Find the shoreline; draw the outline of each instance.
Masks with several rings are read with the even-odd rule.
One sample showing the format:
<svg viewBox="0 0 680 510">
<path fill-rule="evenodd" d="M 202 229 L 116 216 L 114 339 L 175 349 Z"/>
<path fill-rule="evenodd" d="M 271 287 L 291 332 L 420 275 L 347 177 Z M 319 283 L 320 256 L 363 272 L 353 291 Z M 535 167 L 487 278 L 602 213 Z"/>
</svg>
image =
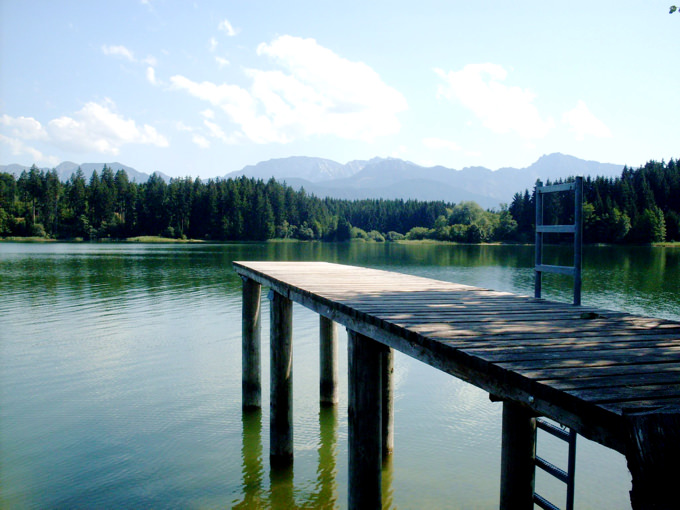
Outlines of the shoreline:
<svg viewBox="0 0 680 510">
<path fill-rule="evenodd" d="M 23 237 L 14 236 L 4 238 L 0 237 L 0 243 L 8 243 L 12 242 L 21 243 L 91 243 L 95 244 L 108 243 L 137 243 L 160 244 L 225 244 L 242 243 L 246 244 L 259 243 L 324 243 L 328 244 L 349 243 L 399 244 L 406 245 L 439 245 L 482 246 L 530 246 L 535 243 L 509 242 L 465 243 L 428 239 L 414 240 L 376 241 L 356 238 L 345 241 L 305 240 L 282 238 L 276 238 L 263 241 L 219 240 L 185 239 L 169 238 L 158 236 L 141 236 L 119 239 L 106 238 L 93 240 L 86 240 L 82 238 L 60 239 L 37 237 Z M 628 246 L 680 248 L 680 242 L 672 241 L 668 242 L 662 242 L 638 244 L 623 244 L 601 243 L 584 244 L 584 246 Z"/>
</svg>

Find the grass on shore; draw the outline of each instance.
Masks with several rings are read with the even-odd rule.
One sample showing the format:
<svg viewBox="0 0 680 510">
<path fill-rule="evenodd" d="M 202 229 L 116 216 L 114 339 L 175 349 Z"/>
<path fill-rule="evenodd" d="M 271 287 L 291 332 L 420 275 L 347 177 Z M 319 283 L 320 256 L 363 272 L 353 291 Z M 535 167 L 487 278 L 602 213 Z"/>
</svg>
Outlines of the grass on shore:
<svg viewBox="0 0 680 510">
<path fill-rule="evenodd" d="M 10 236 L 8 237 L 0 238 L 0 241 L 13 242 L 23 242 L 36 243 L 55 242 L 58 240 L 50 238 L 35 236 L 26 237 L 14 236 Z"/>
<path fill-rule="evenodd" d="M 170 243 L 174 244 L 179 243 L 221 243 L 218 241 L 207 241 L 199 239 L 184 239 L 170 238 L 159 236 L 139 236 L 123 239 L 116 239 L 102 238 L 92 242 L 100 242 L 161 243 Z M 502 242 L 480 243 L 463 243 L 430 239 L 413 240 L 403 239 L 392 241 L 385 241 L 397 244 L 414 245 L 446 244 L 451 245 L 477 244 L 486 245 L 520 245 L 532 243 Z M 5 238 L 0 237 L 0 242 L 15 242 L 38 243 L 61 242 L 87 242 L 82 237 L 67 239 L 58 239 L 34 236 L 28 237 L 10 236 Z M 676 248 L 680 248 L 680 241 L 663 242 L 650 243 L 645 246 Z M 309 242 L 296 239 L 284 238 L 276 238 L 266 241 L 269 243 L 294 243 Z M 348 242 L 360 242 L 377 243 L 377 241 L 358 238 L 353 238 Z M 315 242 L 321 242 L 316 239 Z"/>
<path fill-rule="evenodd" d="M 194 239 L 185 239 L 169 238 L 158 236 L 138 236 L 124 239 L 123 242 L 144 243 L 202 243 L 206 241 Z"/>
</svg>

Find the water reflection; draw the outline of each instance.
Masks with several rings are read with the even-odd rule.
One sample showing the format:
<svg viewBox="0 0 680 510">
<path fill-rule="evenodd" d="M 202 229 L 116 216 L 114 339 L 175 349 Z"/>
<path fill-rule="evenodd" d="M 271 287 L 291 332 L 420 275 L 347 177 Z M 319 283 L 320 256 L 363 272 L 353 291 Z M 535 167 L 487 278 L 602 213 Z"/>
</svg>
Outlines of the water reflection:
<svg viewBox="0 0 680 510">
<path fill-rule="evenodd" d="M 319 411 L 319 441 L 317 451 L 317 461 L 316 478 L 313 491 L 309 494 L 301 496 L 302 501 L 298 504 L 295 497 L 294 474 L 294 465 L 283 467 L 270 466 L 269 479 L 269 490 L 266 494 L 263 489 L 262 432 L 262 417 L 261 410 L 251 410 L 243 411 L 242 420 L 242 485 L 243 499 L 231 508 L 240 509 L 268 508 L 279 509 L 312 508 L 325 509 L 337 508 L 338 503 L 337 476 L 338 412 L 337 406 L 321 407 Z"/>
<path fill-rule="evenodd" d="M 316 480 L 315 493 L 309 499 L 309 503 L 316 508 L 335 508 L 338 499 L 336 478 L 337 476 L 337 468 L 336 459 L 337 455 L 338 425 L 337 406 L 321 406 L 319 413 L 319 419 L 320 437 L 318 449 L 317 482 Z"/>
<path fill-rule="evenodd" d="M 268 504 L 266 505 L 268 508 L 286 510 L 298 508 L 295 501 L 294 490 L 294 466 L 292 463 L 290 466 L 272 467 L 270 471 L 270 491 Z"/>
<path fill-rule="evenodd" d="M 382 484 L 381 488 L 382 492 L 382 509 L 392 509 L 397 507 L 394 501 L 393 478 L 394 473 L 393 468 L 393 461 L 394 455 L 389 455 L 383 458 L 382 473 Z"/>
<path fill-rule="evenodd" d="M 242 416 L 242 488 L 243 498 L 241 502 L 232 507 L 236 509 L 243 509 L 258 508 L 262 497 L 262 490 L 263 476 L 264 472 L 262 458 L 262 414 L 260 409 L 254 409 L 252 410 L 244 410 Z"/>
<path fill-rule="evenodd" d="M 328 509 L 337 508 L 340 503 L 338 491 L 337 453 L 338 449 L 338 406 L 324 406 L 319 409 L 319 440 L 317 450 L 317 460 L 316 479 L 313 483 L 313 488 L 308 494 L 302 494 L 295 487 L 294 478 L 294 465 L 283 467 L 269 466 L 269 492 L 264 491 L 263 483 L 264 473 L 262 435 L 262 410 L 251 410 L 243 411 L 242 418 L 242 500 L 231 507 L 237 509 L 271 508 L 284 510 L 301 508 Z M 382 480 L 383 508 L 396 508 L 393 499 L 394 494 L 392 485 L 393 475 L 392 455 L 383 460 Z"/>
</svg>

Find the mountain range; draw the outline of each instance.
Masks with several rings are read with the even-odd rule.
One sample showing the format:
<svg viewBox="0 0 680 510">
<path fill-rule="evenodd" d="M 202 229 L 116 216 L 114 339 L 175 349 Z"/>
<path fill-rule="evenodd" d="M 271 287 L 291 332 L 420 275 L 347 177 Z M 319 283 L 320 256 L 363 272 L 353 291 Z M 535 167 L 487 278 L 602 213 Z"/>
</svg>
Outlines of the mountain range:
<svg viewBox="0 0 680 510">
<path fill-rule="evenodd" d="M 441 166 L 425 167 L 400 159 L 386 158 L 376 158 L 366 161 L 352 161 L 344 165 L 327 159 L 303 157 L 294 157 L 270 160 L 227 174 L 226 178 L 244 176 L 268 179 L 272 177 L 297 189 L 304 187 L 307 192 L 317 196 L 351 199 L 377 198 L 400 199 L 441 200 L 455 203 L 466 200 L 471 200 L 486 208 L 497 208 L 499 204 L 511 202 L 513 195 L 533 187 L 537 179 L 554 181 L 576 175 L 614 177 L 619 177 L 624 166 L 585 160 L 558 153 L 543 156 L 530 166 L 521 169 L 507 167 L 493 171 L 484 167 L 468 167 L 456 170 Z"/>
<path fill-rule="evenodd" d="M 513 195 L 533 187 L 537 179 L 554 181 L 576 175 L 590 176 L 619 177 L 624 166 L 590 161 L 558 153 L 543 156 L 530 166 L 523 168 L 502 168 L 494 171 L 483 167 L 466 167 L 459 171 L 441 166 L 423 167 L 411 162 L 392 158 L 374 158 L 370 160 L 356 160 L 343 164 L 328 159 L 308 157 L 290 157 L 265 161 L 225 175 L 225 179 L 244 176 L 267 180 L 272 177 L 297 189 L 303 188 L 309 193 L 317 196 L 350 199 L 380 198 L 397 199 L 442 200 L 455 203 L 470 199 L 485 208 L 497 208 L 499 204 L 511 202 Z M 95 169 L 100 172 L 104 164 L 87 163 L 79 165 L 68 161 L 55 167 L 61 179 L 65 181 L 80 167 L 88 180 Z M 118 163 L 106 163 L 115 172 L 120 169 L 127 171 L 130 179 L 139 183 L 146 182 L 150 175 Z M 29 168 L 19 165 L 0 166 L 0 171 L 18 175 Z M 168 182 L 170 177 L 159 173 Z"/>
</svg>

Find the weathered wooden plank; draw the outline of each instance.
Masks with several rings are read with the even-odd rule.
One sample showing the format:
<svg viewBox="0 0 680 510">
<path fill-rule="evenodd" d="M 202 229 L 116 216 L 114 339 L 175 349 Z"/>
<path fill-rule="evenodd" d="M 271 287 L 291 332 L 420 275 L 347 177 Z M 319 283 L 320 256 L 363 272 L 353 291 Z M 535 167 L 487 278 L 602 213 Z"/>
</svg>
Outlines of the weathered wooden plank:
<svg viewBox="0 0 680 510">
<path fill-rule="evenodd" d="M 638 413 L 659 412 L 670 409 L 674 409 L 677 413 L 680 408 L 680 398 L 671 397 L 664 399 L 653 399 L 607 403 L 599 403 L 598 407 L 609 410 L 622 416 Z M 624 449 L 621 453 L 626 454 Z"/>
<path fill-rule="evenodd" d="M 631 385 L 630 386 L 651 384 L 658 385 L 664 385 L 675 384 L 680 377 L 680 366 L 676 366 L 671 370 L 667 369 L 662 371 L 656 370 L 652 372 L 614 375 L 610 374 L 602 376 L 571 378 L 573 379 L 554 379 L 542 380 L 541 383 L 565 391 L 570 390 L 594 388 L 606 388 Z"/>
<path fill-rule="evenodd" d="M 552 318 L 552 322 L 555 326 L 574 327 L 579 325 L 584 319 L 583 314 L 587 316 L 588 312 L 560 311 L 535 311 L 529 312 L 517 310 L 503 312 L 499 310 L 494 313 L 487 313 L 480 311 L 471 314 L 427 311 L 417 311 L 412 313 L 388 314 L 374 313 L 376 317 L 388 321 L 397 323 L 406 327 L 415 327 L 430 324 L 434 322 L 440 324 L 454 324 L 458 326 L 479 323 L 486 323 L 501 324 L 531 322 L 540 327 L 546 326 L 546 319 Z M 615 327 L 613 322 L 601 323 L 592 326 L 597 329 L 610 328 Z M 610 314 L 607 319 L 625 318 L 627 314 Z M 357 308 L 364 313 L 364 308 Z M 576 325 L 573 321 L 579 321 Z"/>
<path fill-rule="evenodd" d="M 413 326 L 401 326 L 414 332 L 430 338 L 445 341 L 465 336 L 474 336 L 478 338 L 489 338 L 499 336 L 507 338 L 521 338 L 525 336 L 529 338 L 567 336 L 578 336 L 582 337 L 593 336 L 635 334 L 676 333 L 680 330 L 678 325 L 669 323 L 655 325 L 651 322 L 648 328 L 644 324 L 634 325 L 619 325 L 609 324 L 605 327 L 598 328 L 592 321 L 585 321 L 581 323 L 575 323 L 570 325 L 556 324 L 552 327 L 548 324 L 543 325 L 535 324 L 530 328 L 522 328 L 521 326 L 500 324 L 494 327 L 476 328 L 474 324 L 452 323 L 435 323 Z M 398 327 L 401 323 L 394 322 Z"/>
<path fill-rule="evenodd" d="M 522 342 L 561 342 L 596 341 L 601 338 L 625 338 L 633 335 L 642 338 L 669 338 L 678 339 L 678 328 L 659 331 L 640 329 L 632 331 L 626 330 L 590 331 L 555 331 L 548 335 L 542 332 L 519 332 L 491 335 L 477 336 L 468 333 L 464 334 L 459 333 L 448 335 L 440 333 L 427 336 L 431 338 L 453 347 L 472 344 L 476 342 L 488 345 L 499 345 Z M 399 327 L 399 325 L 387 323 L 388 326 Z M 411 328 L 403 328 L 409 331 Z"/>
<path fill-rule="evenodd" d="M 510 352 L 532 352 L 536 349 L 570 349 L 589 350 L 632 347 L 643 347 L 649 345 L 670 345 L 680 343 L 680 336 L 676 334 L 662 334 L 649 332 L 649 334 L 609 336 L 563 337 L 547 338 L 543 336 L 535 338 L 528 338 L 518 337 L 507 339 L 503 337 L 497 338 L 492 342 L 475 340 L 470 338 L 457 341 L 452 340 L 444 342 L 450 346 L 464 349 L 469 353 L 482 352 L 493 352 L 497 351 Z"/>
<path fill-rule="evenodd" d="M 597 403 L 608 403 L 619 402 L 640 401 L 653 399 L 658 400 L 673 398 L 680 399 L 680 383 L 628 385 L 615 387 L 568 390 L 568 393 L 582 399 Z"/>
<path fill-rule="evenodd" d="M 646 342 L 640 342 L 635 345 L 626 345 L 616 344 L 607 346 L 601 345 L 594 345 L 589 348 L 579 347 L 568 347 L 560 349 L 553 348 L 541 348 L 526 349 L 519 351 L 500 350 L 488 351 L 481 348 L 477 349 L 464 349 L 468 353 L 478 355 L 487 361 L 497 363 L 542 362 L 544 366 L 556 366 L 554 362 L 566 360 L 574 361 L 587 360 L 617 360 L 621 362 L 632 363 L 642 358 L 647 359 L 647 355 L 666 357 L 680 361 L 680 342 Z"/>
<path fill-rule="evenodd" d="M 517 361 L 499 362 L 497 366 L 511 370 L 523 370 L 546 367 L 550 366 L 555 369 L 564 368 L 578 369 L 599 366 L 632 365 L 640 363 L 650 363 L 654 362 L 661 364 L 675 362 L 680 362 L 680 346 L 676 346 L 664 350 L 644 349 L 638 350 L 634 349 L 626 350 L 622 352 L 612 351 L 597 353 L 587 353 L 575 352 L 570 356 L 562 356 L 537 360 Z"/>
<path fill-rule="evenodd" d="M 643 362 L 638 364 L 622 365 L 604 365 L 584 367 L 556 368 L 551 368 L 547 367 L 527 369 L 515 368 L 514 371 L 526 378 L 536 381 L 540 381 L 558 379 L 572 379 L 594 377 L 611 375 L 612 376 L 620 375 L 643 374 L 658 372 L 674 372 L 680 370 L 680 363 L 675 361 L 667 363 L 649 363 Z"/>
</svg>

